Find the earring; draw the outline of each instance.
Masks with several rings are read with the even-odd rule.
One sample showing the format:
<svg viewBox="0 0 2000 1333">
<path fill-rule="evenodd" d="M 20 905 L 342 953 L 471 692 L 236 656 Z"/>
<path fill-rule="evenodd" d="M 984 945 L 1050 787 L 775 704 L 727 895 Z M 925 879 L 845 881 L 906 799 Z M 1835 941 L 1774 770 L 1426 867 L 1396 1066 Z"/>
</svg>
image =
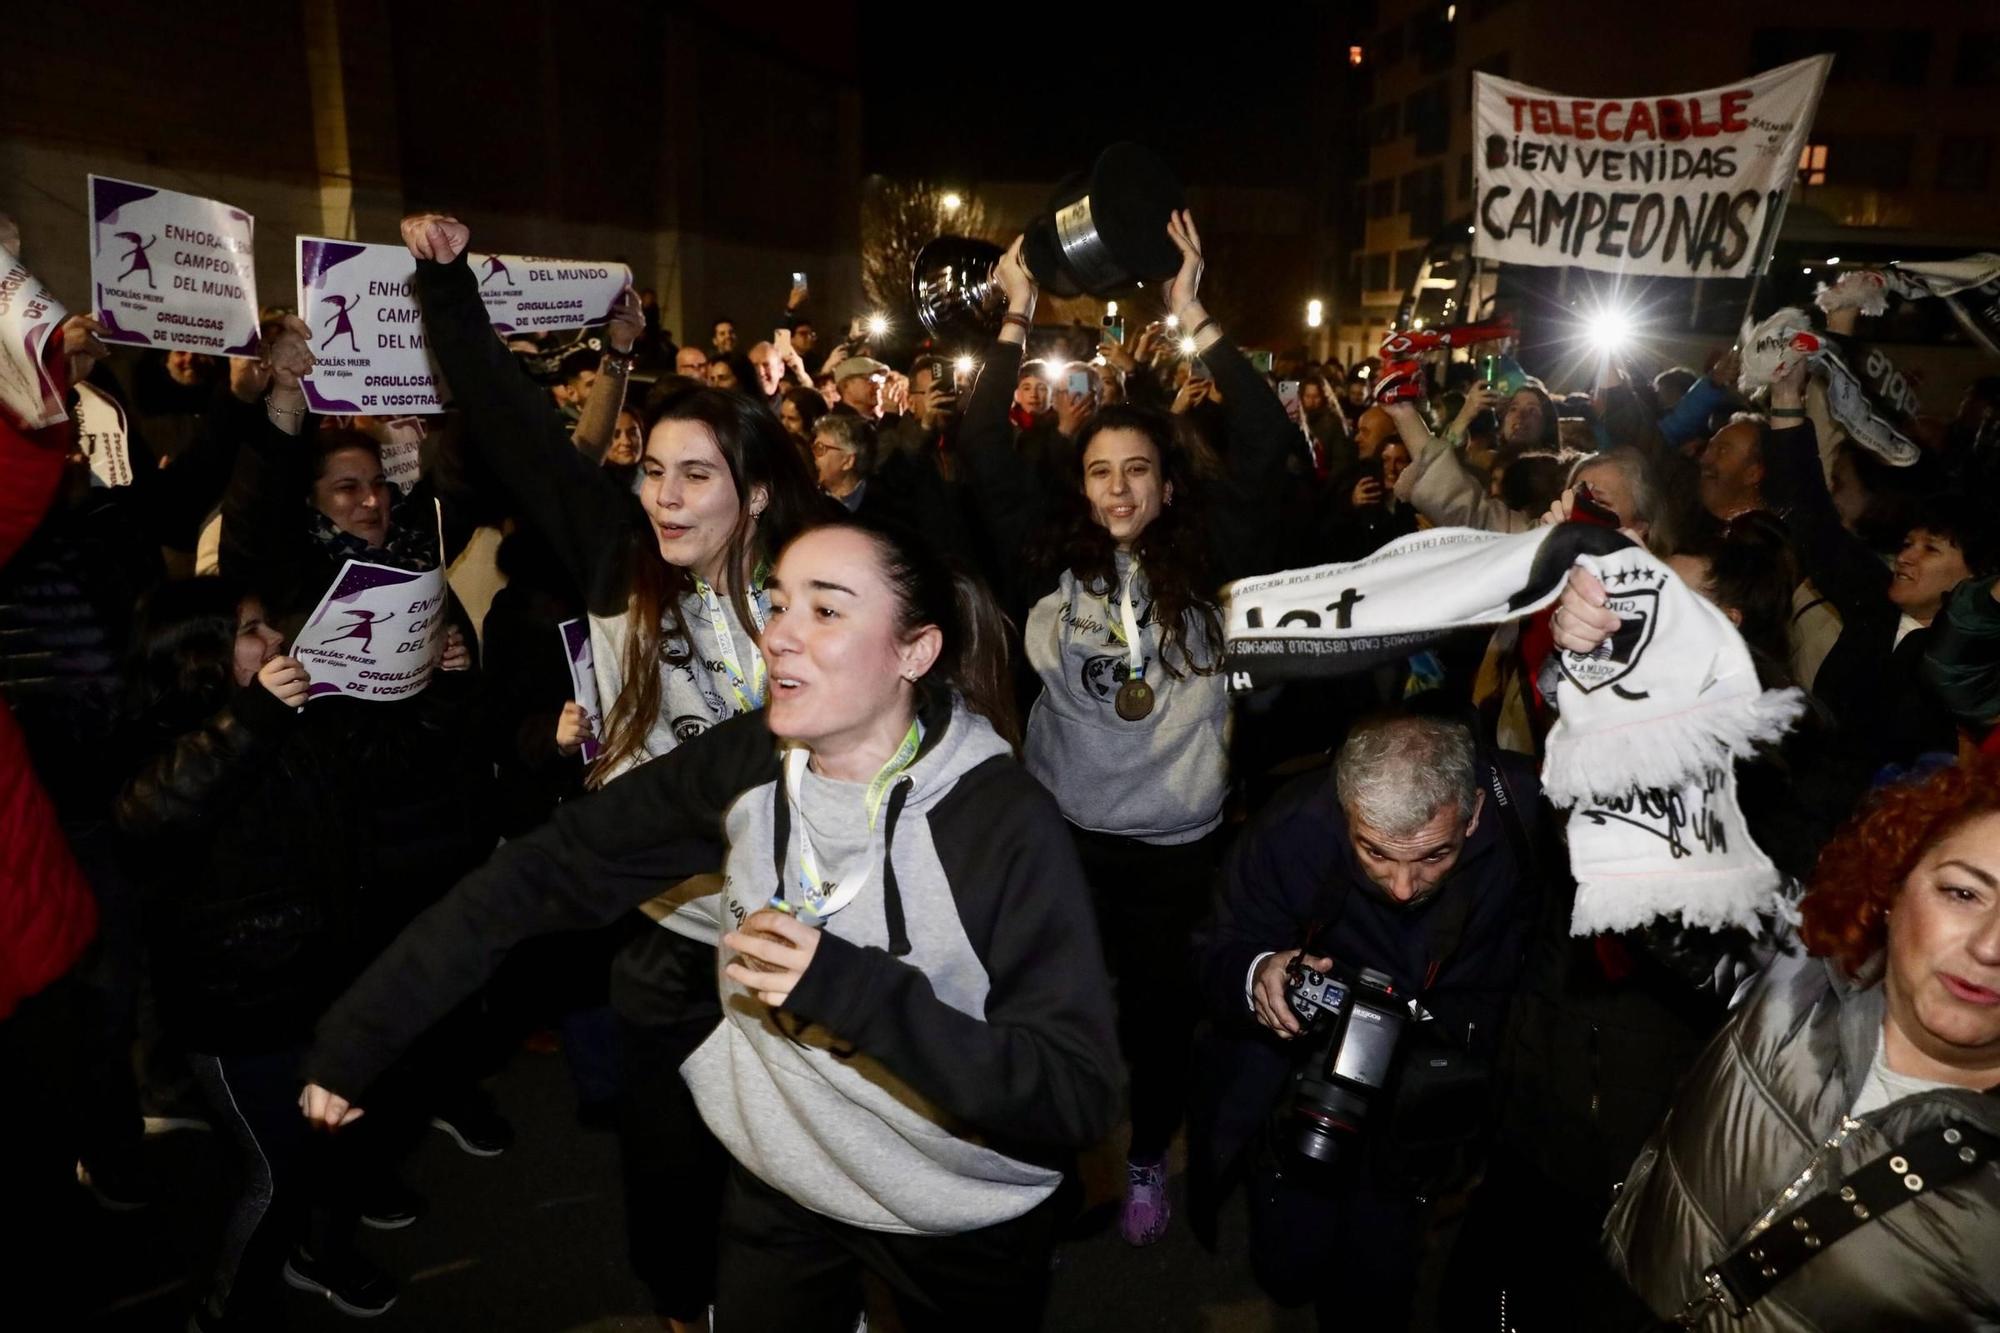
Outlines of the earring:
<svg viewBox="0 0 2000 1333">
<path fill-rule="evenodd" d="M 914 683 L 917 678 L 916 674 L 912 671 L 905 671 L 903 675 L 906 681 Z"/>
</svg>

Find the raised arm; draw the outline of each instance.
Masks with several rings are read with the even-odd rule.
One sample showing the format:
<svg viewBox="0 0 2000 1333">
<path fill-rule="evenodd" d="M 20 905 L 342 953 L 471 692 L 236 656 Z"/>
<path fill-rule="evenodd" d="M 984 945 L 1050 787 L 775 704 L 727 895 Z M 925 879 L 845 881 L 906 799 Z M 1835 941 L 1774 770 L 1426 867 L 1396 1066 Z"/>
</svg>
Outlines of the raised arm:
<svg viewBox="0 0 2000 1333">
<path fill-rule="evenodd" d="M 1828 491 L 1819 458 L 1815 429 L 1803 412 L 1806 366 L 1802 358 L 1791 374 L 1771 385 L 1772 417 L 1768 434 L 1763 494 L 1770 506 L 1782 515 L 1804 573 L 1850 624 L 1857 618 L 1880 619 L 1892 609 L 1885 597 L 1891 574 L 1864 542 L 1845 529 Z"/>
<path fill-rule="evenodd" d="M 611 483 L 596 464 L 577 450 L 561 417 L 496 336 L 466 257 L 470 229 L 453 218 L 429 213 L 404 219 L 403 237 L 418 261 L 413 284 L 433 351 L 465 419 L 470 439 L 525 519 L 543 533 L 596 612 L 613 615 L 625 609 L 625 550 L 642 517 L 633 498 Z"/>
<path fill-rule="evenodd" d="M 589 392 L 571 441 L 587 460 L 600 465 L 616 431 L 618 417 L 623 407 L 637 338 L 644 331 L 644 320 L 635 291 L 628 285 L 619 295 L 606 330 L 607 347 L 600 362 L 598 374 Z"/>
<path fill-rule="evenodd" d="M 994 550 L 1002 554 L 1003 573 L 1018 579 L 1024 577 L 1022 554 L 1053 513 L 1053 501 L 1029 464 L 1015 451 L 1008 413 L 1036 303 L 1037 290 L 1020 257 L 1022 238 L 1017 238 L 996 266 L 995 275 L 1007 297 L 1007 317 L 968 398 L 955 441 L 966 494 L 986 525 Z"/>
<path fill-rule="evenodd" d="M 270 374 L 262 407 L 240 412 L 226 410 L 215 418 L 219 426 L 240 433 L 233 472 L 223 497 L 220 560 L 222 573 L 253 583 L 274 603 L 271 610 L 295 609 L 324 590 L 304 586 L 305 571 L 313 553 L 304 510 L 309 484 L 301 439 L 309 420 L 300 378 L 312 368 L 311 330 L 302 320 L 288 315 L 264 351 Z"/>
<path fill-rule="evenodd" d="M 1181 268 L 1163 290 L 1169 308 L 1191 335 L 1221 397 L 1228 444 L 1224 480 L 1207 513 L 1218 576 L 1224 581 L 1277 568 L 1281 534 L 1276 518 L 1286 480 L 1287 456 L 1306 451 L 1305 439 L 1262 374 L 1253 367 L 1200 302 L 1198 288 L 1205 267 L 1198 232 L 1190 213 L 1183 211 L 1168 219 L 1167 232 L 1182 255 Z"/>
<path fill-rule="evenodd" d="M 1434 524 L 1499 532 L 1521 531 L 1529 520 L 1490 495 L 1485 485 L 1465 464 L 1457 449 L 1469 424 L 1479 412 L 1498 406 L 1505 398 L 1490 389 L 1476 386 L 1468 395 L 1459 415 L 1441 437 L 1431 435 L 1414 403 L 1405 402 L 1381 404 L 1396 423 L 1399 434 L 1412 452 L 1412 461 L 1398 481 L 1395 494 Z"/>
</svg>

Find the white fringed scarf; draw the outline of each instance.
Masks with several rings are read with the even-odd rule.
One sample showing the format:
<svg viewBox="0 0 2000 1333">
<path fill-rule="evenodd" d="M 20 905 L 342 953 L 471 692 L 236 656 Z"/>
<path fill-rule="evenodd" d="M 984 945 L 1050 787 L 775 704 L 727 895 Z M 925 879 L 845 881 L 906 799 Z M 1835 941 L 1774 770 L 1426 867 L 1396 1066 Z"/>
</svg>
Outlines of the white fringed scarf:
<svg viewBox="0 0 2000 1333">
<path fill-rule="evenodd" d="M 1408 656 L 1453 630 L 1523 618 L 1554 603 L 1573 563 L 1597 574 L 1625 625 L 1590 656 L 1558 652 L 1557 723 L 1548 736 L 1542 786 L 1553 804 L 1572 810 L 1567 836 L 1578 889 L 1572 932 L 1623 931 L 1669 915 L 1690 926 L 1758 926 L 1758 913 L 1772 911 L 1781 876 L 1749 837 L 1736 797 L 1733 762 L 1783 735 L 1805 706 L 1798 690 L 1762 691 L 1747 648 L 1728 619 L 1643 548 L 1602 527 L 1566 524 L 1506 535 L 1463 529 L 1435 529 L 1395 540 L 1363 560 L 1242 580 L 1225 589 L 1227 666 L 1238 689 L 1279 679 L 1341 674 Z"/>
</svg>

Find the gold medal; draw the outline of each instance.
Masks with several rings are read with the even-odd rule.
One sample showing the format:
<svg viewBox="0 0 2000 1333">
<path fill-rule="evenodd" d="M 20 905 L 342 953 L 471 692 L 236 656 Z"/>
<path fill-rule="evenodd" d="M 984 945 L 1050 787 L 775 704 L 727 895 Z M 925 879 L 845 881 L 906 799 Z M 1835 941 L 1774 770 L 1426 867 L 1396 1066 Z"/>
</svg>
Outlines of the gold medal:
<svg viewBox="0 0 2000 1333">
<path fill-rule="evenodd" d="M 1114 700 L 1115 710 L 1120 718 L 1129 722 L 1140 721 L 1150 714 L 1154 706 L 1154 691 L 1142 677 L 1129 678 L 1119 687 Z"/>
</svg>

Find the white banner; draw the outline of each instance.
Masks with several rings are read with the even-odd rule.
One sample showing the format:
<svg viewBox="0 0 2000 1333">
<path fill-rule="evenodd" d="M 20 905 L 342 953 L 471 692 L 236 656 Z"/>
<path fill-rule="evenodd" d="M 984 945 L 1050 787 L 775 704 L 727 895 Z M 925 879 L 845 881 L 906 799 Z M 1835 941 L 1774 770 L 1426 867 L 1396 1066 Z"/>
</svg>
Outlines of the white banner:
<svg viewBox="0 0 2000 1333">
<path fill-rule="evenodd" d="M 434 569 L 420 573 L 349 559 L 298 635 L 290 651 L 311 677 L 308 699 L 338 694 L 379 701 L 405 699 L 423 691 L 442 655 L 448 594 L 443 570 Z"/>
<path fill-rule="evenodd" d="M 49 341 L 69 314 L 19 258 L 0 246 L 0 406 L 25 430 L 38 430 L 63 420 L 68 415 L 58 386 L 45 369 L 44 359 Z"/>
<path fill-rule="evenodd" d="M 441 412 L 448 403 L 448 391 L 429 352 L 420 312 L 411 287 L 416 261 L 403 245 L 375 245 L 320 238 L 297 237 L 300 313 L 314 330 L 312 346 L 318 365 L 303 382 L 311 409 L 321 413 L 409 414 Z M 494 328 L 502 334 L 574 329 L 602 323 L 631 275 L 625 265 L 473 253 L 469 258 Z"/>
<path fill-rule="evenodd" d="M 1690 93 L 1622 99 L 1572 98 L 1479 72 L 1474 77 L 1475 208 L 1473 253 L 1477 258 L 1532 265 L 1564 265 L 1629 274 L 1686 277 L 1748 276 L 1772 245 L 1833 57 L 1815 56 L 1727 86 Z"/>
<path fill-rule="evenodd" d="M 586 711 L 591 735 L 582 741 L 581 756 L 586 764 L 595 762 L 601 750 L 602 718 L 594 666 L 593 651 L 587 622 L 581 618 L 562 621 L 559 625 L 572 682 L 574 698 Z"/>
<path fill-rule="evenodd" d="M 117 401 L 87 382 L 76 385 L 75 439 L 77 447 L 88 460 L 94 486 L 107 487 L 129 485 L 133 480 L 126 413 Z"/>
<path fill-rule="evenodd" d="M 175 348 L 218 355 L 255 356 L 258 350 L 258 306 L 253 251 L 254 220 L 249 213 L 221 202 L 161 188 L 92 175 L 88 179 L 91 222 L 91 269 L 95 312 L 104 342 L 144 347 Z"/>
</svg>

